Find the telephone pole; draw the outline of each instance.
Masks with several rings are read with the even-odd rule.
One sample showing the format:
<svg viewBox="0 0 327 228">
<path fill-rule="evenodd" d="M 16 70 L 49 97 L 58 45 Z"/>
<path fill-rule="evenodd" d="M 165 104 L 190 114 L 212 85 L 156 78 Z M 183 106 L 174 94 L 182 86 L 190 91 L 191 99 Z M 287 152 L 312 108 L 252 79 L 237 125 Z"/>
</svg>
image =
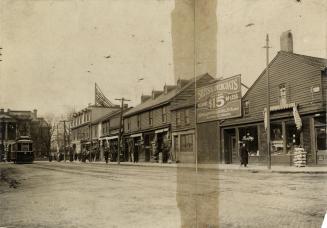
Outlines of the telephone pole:
<svg viewBox="0 0 327 228">
<path fill-rule="evenodd" d="M 59 121 L 64 123 L 64 160 L 66 163 L 66 122 L 69 122 L 67 120 L 61 120 L 63 121 Z"/>
<path fill-rule="evenodd" d="M 271 169 L 271 155 L 270 136 L 270 93 L 269 71 L 269 48 L 271 48 L 269 45 L 269 36 L 267 33 L 266 38 L 266 46 L 262 47 L 266 49 L 266 68 L 267 86 L 267 99 L 266 118 L 266 122 L 267 126 L 266 130 L 267 138 L 267 168 L 270 169 Z"/>
<path fill-rule="evenodd" d="M 119 134 L 118 141 L 118 148 L 117 163 L 119 166 L 120 162 L 120 156 L 121 152 L 122 136 L 123 120 L 124 105 L 124 101 L 131 101 L 127 99 L 126 99 L 123 97 L 119 99 L 115 99 L 115 100 L 121 101 L 121 105 L 120 122 Z"/>
</svg>

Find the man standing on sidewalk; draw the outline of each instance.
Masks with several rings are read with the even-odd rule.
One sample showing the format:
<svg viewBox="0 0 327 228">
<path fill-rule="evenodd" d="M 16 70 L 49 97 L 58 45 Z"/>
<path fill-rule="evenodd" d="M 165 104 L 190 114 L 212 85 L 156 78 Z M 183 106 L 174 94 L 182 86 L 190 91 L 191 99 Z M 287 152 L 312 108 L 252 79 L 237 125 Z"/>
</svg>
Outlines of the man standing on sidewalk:
<svg viewBox="0 0 327 228">
<path fill-rule="evenodd" d="M 244 165 L 244 167 L 247 167 L 248 161 L 248 149 L 247 151 L 246 146 L 244 142 L 243 142 L 241 147 L 240 148 L 241 166 Z"/>
</svg>

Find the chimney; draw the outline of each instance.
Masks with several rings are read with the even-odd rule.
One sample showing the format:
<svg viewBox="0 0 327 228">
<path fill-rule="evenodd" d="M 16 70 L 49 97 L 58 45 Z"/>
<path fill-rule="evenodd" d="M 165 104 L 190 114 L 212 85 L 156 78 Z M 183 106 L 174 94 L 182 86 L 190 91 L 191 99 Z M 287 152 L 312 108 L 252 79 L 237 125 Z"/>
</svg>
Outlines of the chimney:
<svg viewBox="0 0 327 228">
<path fill-rule="evenodd" d="M 281 51 L 283 51 L 293 53 L 293 36 L 291 32 L 291 30 L 290 30 L 283 32 L 280 37 L 280 43 Z"/>
<path fill-rule="evenodd" d="M 33 112 L 35 120 L 37 117 L 37 109 L 34 109 Z"/>
<path fill-rule="evenodd" d="M 182 79 L 178 79 L 177 84 L 177 86 L 179 89 L 185 86 L 189 81 L 190 80 Z"/>
<path fill-rule="evenodd" d="M 152 93 L 152 99 L 155 99 L 156 98 L 164 92 L 162 91 L 157 91 L 153 90 Z"/>
<path fill-rule="evenodd" d="M 152 97 L 149 95 L 142 95 L 141 98 L 141 103 L 143 103 Z"/>
<path fill-rule="evenodd" d="M 164 93 L 166 94 L 171 91 L 175 89 L 177 86 L 175 85 L 165 85 L 164 88 Z"/>
</svg>

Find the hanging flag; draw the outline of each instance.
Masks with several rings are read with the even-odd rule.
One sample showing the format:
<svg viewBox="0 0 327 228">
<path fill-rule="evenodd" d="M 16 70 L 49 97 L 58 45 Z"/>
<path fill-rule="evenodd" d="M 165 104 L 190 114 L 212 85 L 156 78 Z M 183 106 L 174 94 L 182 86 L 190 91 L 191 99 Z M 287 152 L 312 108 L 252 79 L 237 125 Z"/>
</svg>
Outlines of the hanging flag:
<svg viewBox="0 0 327 228">
<path fill-rule="evenodd" d="M 101 90 L 95 82 L 95 104 L 96 106 L 107 107 L 111 107 L 116 106 L 111 102 L 110 101 L 106 96 L 105 98 L 105 96 L 102 92 Z"/>
<path fill-rule="evenodd" d="M 294 119 L 296 126 L 297 130 L 300 130 L 302 127 L 302 122 L 301 118 L 297 109 L 297 107 L 295 104 L 293 107 L 293 113 Z"/>
</svg>

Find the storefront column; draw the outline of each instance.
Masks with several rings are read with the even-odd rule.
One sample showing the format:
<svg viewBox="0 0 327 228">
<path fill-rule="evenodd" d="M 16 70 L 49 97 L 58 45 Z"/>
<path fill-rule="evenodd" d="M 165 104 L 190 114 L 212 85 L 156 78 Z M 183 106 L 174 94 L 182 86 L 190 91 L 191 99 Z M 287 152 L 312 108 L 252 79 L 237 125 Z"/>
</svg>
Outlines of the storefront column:
<svg viewBox="0 0 327 228">
<path fill-rule="evenodd" d="M 287 142 L 286 129 L 286 125 L 285 121 L 282 121 L 282 129 L 283 145 L 283 154 L 286 154 L 287 152 Z"/>
<path fill-rule="evenodd" d="M 6 122 L 5 129 L 5 140 L 8 140 L 8 122 Z"/>
<path fill-rule="evenodd" d="M 310 137 L 311 151 L 313 158 L 314 164 L 317 164 L 317 160 L 316 147 L 316 141 L 315 137 L 316 137 L 314 122 L 314 117 L 310 117 L 309 123 L 310 129 Z"/>
<path fill-rule="evenodd" d="M 257 124 L 256 128 L 257 126 L 257 134 L 258 146 L 259 156 L 261 156 L 261 145 L 262 147 L 260 137 L 261 133 L 260 128 L 260 124 Z"/>
<path fill-rule="evenodd" d="M 239 142 L 239 129 L 237 126 L 235 129 L 236 144 L 236 153 L 238 157 L 240 157 L 239 152 L 239 145 L 240 147 Z"/>
</svg>

